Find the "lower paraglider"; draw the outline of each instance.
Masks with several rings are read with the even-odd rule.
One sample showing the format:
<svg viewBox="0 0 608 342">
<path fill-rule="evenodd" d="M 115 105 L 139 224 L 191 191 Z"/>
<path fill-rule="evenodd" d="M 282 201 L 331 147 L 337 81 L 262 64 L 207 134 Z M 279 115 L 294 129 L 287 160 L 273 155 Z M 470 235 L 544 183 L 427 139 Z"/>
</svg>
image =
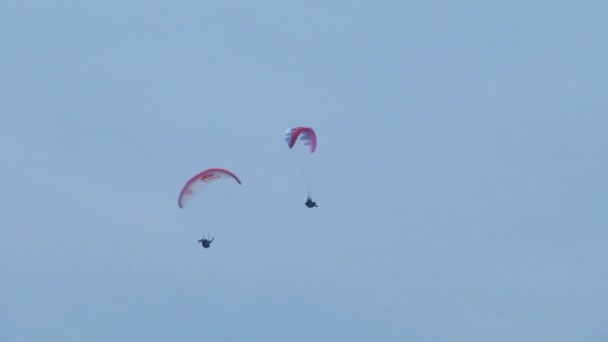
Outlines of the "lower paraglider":
<svg viewBox="0 0 608 342">
<path fill-rule="evenodd" d="M 183 209 L 185 208 L 187 203 L 196 195 L 210 183 L 224 179 L 232 179 L 241 185 L 240 179 L 235 174 L 228 170 L 219 168 L 210 168 L 197 174 L 186 182 L 181 191 L 178 198 L 178 206 Z M 204 238 L 197 241 L 205 248 L 209 248 L 214 239 Z"/>
</svg>

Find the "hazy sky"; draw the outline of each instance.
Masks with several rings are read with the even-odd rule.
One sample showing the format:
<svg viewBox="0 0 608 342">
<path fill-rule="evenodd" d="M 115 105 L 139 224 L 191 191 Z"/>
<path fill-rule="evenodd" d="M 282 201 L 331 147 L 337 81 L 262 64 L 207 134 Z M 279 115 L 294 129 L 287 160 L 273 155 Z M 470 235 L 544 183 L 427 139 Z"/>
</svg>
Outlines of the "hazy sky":
<svg viewBox="0 0 608 342">
<path fill-rule="evenodd" d="M 606 1 L 373 1 L 127 1 L 1 0 L 0 5 L 0 145 L 2 155 L 0 208 L 0 341 L 91 342 L 126 341 L 514 341 L 606 341 L 608 337 L 608 133 L 608 29 Z M 315 210 L 304 207 L 305 187 L 283 138 L 285 128 L 300 125 L 315 127 L 320 143 L 313 158 Z M 221 183 L 184 210 L 177 208 L 177 196 L 184 182 L 198 171 L 215 166 L 230 168 L 244 184 Z M 206 251 L 196 241 L 208 227 L 217 238 Z"/>
</svg>

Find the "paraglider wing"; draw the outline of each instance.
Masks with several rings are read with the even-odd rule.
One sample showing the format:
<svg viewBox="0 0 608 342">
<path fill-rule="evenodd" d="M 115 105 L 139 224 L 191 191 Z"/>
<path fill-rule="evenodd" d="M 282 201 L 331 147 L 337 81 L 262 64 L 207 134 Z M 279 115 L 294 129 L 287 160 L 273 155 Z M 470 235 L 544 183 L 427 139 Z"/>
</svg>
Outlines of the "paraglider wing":
<svg viewBox="0 0 608 342">
<path fill-rule="evenodd" d="M 308 127 L 298 127 L 296 128 L 292 128 L 287 130 L 285 139 L 290 149 L 295 145 L 298 140 L 302 141 L 304 145 L 310 146 L 310 153 L 314 153 L 316 149 L 317 143 L 317 139 L 316 134 L 312 128 Z"/>
<path fill-rule="evenodd" d="M 230 178 L 234 179 L 238 184 L 242 184 L 240 180 L 235 174 L 228 170 L 219 168 L 212 168 L 204 171 L 196 175 L 189 180 L 184 186 L 180 194 L 178 199 L 178 203 L 179 207 L 183 209 L 188 201 L 203 187 L 208 183 L 223 179 Z"/>
</svg>

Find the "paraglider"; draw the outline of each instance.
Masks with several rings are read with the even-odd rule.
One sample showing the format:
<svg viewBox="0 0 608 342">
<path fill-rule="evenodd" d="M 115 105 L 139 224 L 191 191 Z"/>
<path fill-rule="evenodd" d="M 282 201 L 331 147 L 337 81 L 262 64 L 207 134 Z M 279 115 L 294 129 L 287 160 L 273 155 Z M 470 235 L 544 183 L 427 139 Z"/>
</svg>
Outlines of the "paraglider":
<svg viewBox="0 0 608 342">
<path fill-rule="evenodd" d="M 184 209 L 191 199 L 210 183 L 225 179 L 232 179 L 238 183 L 239 185 L 242 184 L 239 178 L 229 170 L 220 168 L 210 168 L 197 174 L 186 182 L 181 191 L 178 198 L 178 204 L 179 208 Z M 210 239 L 204 237 L 198 241 L 205 248 L 209 248 L 214 239 L 208 240 Z"/>
<path fill-rule="evenodd" d="M 198 240 L 199 244 L 200 242 L 204 248 L 209 248 L 212 241 L 213 243 L 214 239 L 213 237 L 211 240 L 205 238 Z"/>
<path fill-rule="evenodd" d="M 315 202 L 314 203 L 310 197 L 309 197 L 305 203 L 305 205 L 309 208 L 318 207 L 318 206 Z"/>
<path fill-rule="evenodd" d="M 285 140 L 290 150 L 291 149 L 302 147 L 303 149 L 303 155 L 301 155 L 302 168 L 306 186 L 307 198 L 305 205 L 309 208 L 317 207 L 316 203 L 312 201 L 312 183 L 311 156 L 316 151 L 317 145 L 317 137 L 315 131 L 309 127 L 296 127 L 287 129 L 285 136 Z M 298 141 L 301 142 L 301 146 L 298 146 Z"/>
</svg>

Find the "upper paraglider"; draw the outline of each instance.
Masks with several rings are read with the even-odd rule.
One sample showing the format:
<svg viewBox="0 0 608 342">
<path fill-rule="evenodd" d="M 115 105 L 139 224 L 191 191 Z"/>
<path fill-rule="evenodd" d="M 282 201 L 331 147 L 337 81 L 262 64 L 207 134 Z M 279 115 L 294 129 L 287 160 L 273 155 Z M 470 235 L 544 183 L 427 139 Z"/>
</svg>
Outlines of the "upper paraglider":
<svg viewBox="0 0 608 342">
<path fill-rule="evenodd" d="M 290 149 L 295 145 L 298 140 L 302 141 L 303 144 L 310 147 L 310 153 L 314 153 L 316 149 L 317 143 L 317 139 L 316 134 L 312 128 L 308 127 L 298 127 L 294 128 L 291 128 L 287 130 L 285 135 L 285 139 Z"/>
<path fill-rule="evenodd" d="M 219 168 L 210 168 L 196 175 L 189 180 L 184 186 L 179 196 L 178 201 L 179 208 L 183 208 L 193 195 L 208 183 L 211 182 L 222 179 L 231 178 L 235 180 L 238 184 L 242 184 L 240 180 L 235 174 L 228 170 Z"/>
</svg>

